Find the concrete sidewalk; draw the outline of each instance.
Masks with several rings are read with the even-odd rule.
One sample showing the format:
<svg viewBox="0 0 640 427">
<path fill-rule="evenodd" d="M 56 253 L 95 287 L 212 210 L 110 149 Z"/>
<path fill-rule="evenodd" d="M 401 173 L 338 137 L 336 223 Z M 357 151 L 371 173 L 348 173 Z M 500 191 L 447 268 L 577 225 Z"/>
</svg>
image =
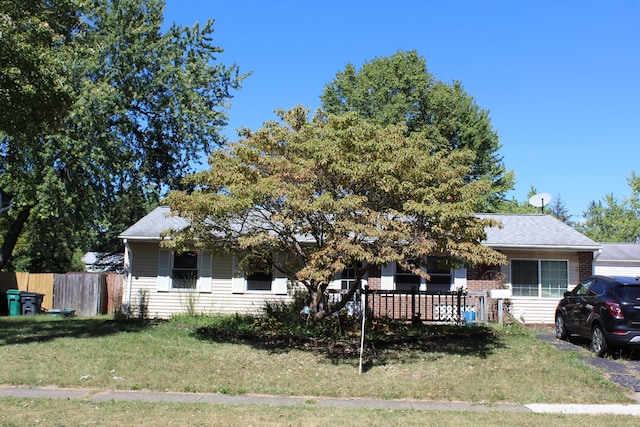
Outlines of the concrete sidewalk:
<svg viewBox="0 0 640 427">
<path fill-rule="evenodd" d="M 608 404 L 598 405 L 564 404 L 480 404 L 464 402 L 442 402 L 405 399 L 389 400 L 358 398 L 297 397 L 256 395 L 229 395 L 210 393 L 187 393 L 136 391 L 109 391 L 94 389 L 85 389 L 42 387 L 10 386 L 0 386 L 0 397 L 59 399 L 75 399 L 95 402 L 112 401 L 133 401 L 243 405 L 294 406 L 304 406 L 328 408 L 356 408 L 429 411 L 465 411 L 488 412 L 497 411 L 572 414 L 611 414 L 640 416 L 640 404 Z"/>
</svg>

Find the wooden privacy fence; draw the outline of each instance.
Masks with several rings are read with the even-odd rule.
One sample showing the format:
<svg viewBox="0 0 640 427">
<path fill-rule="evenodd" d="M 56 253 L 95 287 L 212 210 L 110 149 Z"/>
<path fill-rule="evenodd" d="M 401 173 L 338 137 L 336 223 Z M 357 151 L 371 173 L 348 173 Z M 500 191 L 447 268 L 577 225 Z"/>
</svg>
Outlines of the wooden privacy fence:
<svg viewBox="0 0 640 427">
<path fill-rule="evenodd" d="M 43 273 L 33 274 L 26 272 L 0 272 L 0 313 L 7 313 L 7 299 L 5 295 L 6 291 L 10 289 L 16 289 L 28 292 L 43 294 L 43 299 L 40 307 L 44 310 L 53 308 L 53 286 L 55 273 Z"/>
<path fill-rule="evenodd" d="M 41 273 L 1 272 L 0 277 L 0 291 L 2 295 L 0 299 L 0 313 L 7 313 L 7 299 L 4 293 L 10 289 L 15 289 L 42 294 L 44 295 L 41 306 L 42 312 L 53 308 L 58 309 L 73 309 L 77 315 L 84 315 L 88 316 L 100 314 L 112 314 L 121 309 L 123 278 L 122 274 L 112 273 L 73 273 L 63 274 Z"/>
</svg>

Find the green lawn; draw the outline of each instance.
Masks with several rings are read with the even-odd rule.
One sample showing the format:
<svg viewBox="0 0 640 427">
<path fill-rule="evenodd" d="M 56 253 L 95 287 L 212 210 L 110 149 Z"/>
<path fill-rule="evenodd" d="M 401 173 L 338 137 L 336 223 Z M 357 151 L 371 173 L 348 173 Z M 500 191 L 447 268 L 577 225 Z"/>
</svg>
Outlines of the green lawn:
<svg viewBox="0 0 640 427">
<path fill-rule="evenodd" d="M 369 426 L 541 426 L 545 425 L 560 426 L 592 426 L 596 425 L 637 426 L 637 417 L 602 415 L 563 415 L 501 412 L 440 412 L 405 410 L 330 409 L 314 407 L 313 404 L 301 407 L 242 406 L 174 403 L 108 402 L 65 401 L 41 399 L 1 399 L 0 404 L 0 426 L 82 426 L 91 425 L 119 427 L 137 425 L 160 427 L 165 426 L 277 426 L 288 425 L 312 427 L 317 426 Z"/>
<path fill-rule="evenodd" d="M 578 360 L 574 352 L 560 351 L 534 337 L 533 332 L 521 327 L 487 328 L 483 327 L 425 328 L 424 334 L 406 341 L 367 350 L 364 374 L 358 374 L 358 353 L 347 349 L 313 347 L 219 342 L 219 338 L 197 330 L 211 320 L 203 317 L 190 322 L 125 323 L 102 317 L 64 319 L 37 317 L 0 317 L 0 354 L 5 368 L 0 371 L 0 383 L 5 384 L 135 390 L 144 389 L 160 391 L 276 394 L 283 395 L 345 397 L 406 398 L 493 403 L 583 403 L 630 402 L 628 391 L 604 379 L 601 373 Z"/>
</svg>

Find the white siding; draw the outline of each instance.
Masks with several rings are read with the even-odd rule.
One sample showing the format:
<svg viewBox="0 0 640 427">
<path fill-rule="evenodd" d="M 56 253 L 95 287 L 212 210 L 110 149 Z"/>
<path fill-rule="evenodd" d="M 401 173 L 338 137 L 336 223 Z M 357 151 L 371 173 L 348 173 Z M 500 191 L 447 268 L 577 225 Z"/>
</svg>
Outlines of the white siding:
<svg viewBox="0 0 640 427">
<path fill-rule="evenodd" d="M 518 320 L 525 323 L 536 324 L 549 324 L 554 323 L 555 309 L 558 303 L 561 298 L 521 297 L 510 297 L 511 305 L 511 314 Z M 505 255 L 510 259 L 535 259 L 568 260 L 569 283 L 567 289 L 568 290 L 572 289 L 575 285 L 579 283 L 579 262 L 578 253 L 558 251 L 504 251 Z M 510 264 L 501 267 L 501 272 L 507 280 L 507 283 L 510 287 Z"/>
<path fill-rule="evenodd" d="M 513 297 L 510 299 L 511 303 L 511 313 L 515 319 L 523 323 L 534 324 L 554 324 L 555 309 L 560 299 L 548 298 L 535 298 Z"/>
<path fill-rule="evenodd" d="M 625 263 L 599 262 L 594 263 L 594 274 L 600 275 L 611 276 L 627 276 L 636 277 L 640 276 L 640 262 L 632 263 L 634 262 Z"/>
<path fill-rule="evenodd" d="M 265 301 L 289 300 L 290 296 L 286 294 L 266 293 L 254 293 L 232 294 L 233 257 L 229 255 L 213 255 L 211 262 L 211 287 L 210 292 L 199 292 L 195 290 L 173 289 L 163 292 L 158 292 L 158 265 L 159 249 L 158 244 L 129 242 L 133 256 L 133 265 L 131 283 L 131 307 L 135 308 L 143 291 L 147 294 L 149 317 L 167 318 L 176 313 L 185 313 L 192 306 L 195 311 L 200 314 L 261 312 Z"/>
</svg>

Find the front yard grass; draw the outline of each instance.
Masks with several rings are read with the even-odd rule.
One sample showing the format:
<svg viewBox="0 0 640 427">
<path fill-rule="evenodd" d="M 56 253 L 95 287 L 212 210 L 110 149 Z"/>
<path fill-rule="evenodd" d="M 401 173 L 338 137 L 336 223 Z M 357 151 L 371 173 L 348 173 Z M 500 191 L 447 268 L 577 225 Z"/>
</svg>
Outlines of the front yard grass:
<svg viewBox="0 0 640 427">
<path fill-rule="evenodd" d="M 282 337 L 272 340 L 237 339 L 230 343 L 216 334 L 218 318 L 198 317 L 178 321 L 138 322 L 120 322 L 107 317 L 62 319 L 39 317 L 0 317 L 0 357 L 3 363 L 0 375 L 0 384 L 111 389 L 192 392 L 213 392 L 231 394 L 263 394 L 340 397 L 405 398 L 484 403 L 631 403 L 628 391 L 606 380 L 601 373 L 578 360 L 575 352 L 561 351 L 535 338 L 533 331 L 519 326 L 493 327 L 426 327 L 401 339 L 382 340 L 367 349 L 364 374 L 358 374 L 358 353 L 338 340 L 329 346 L 298 341 L 292 346 L 282 342 Z"/>
<path fill-rule="evenodd" d="M 24 399 L 2 398 L 0 402 L 0 426 L 77 426 L 96 425 L 105 427 L 112 426 L 116 427 L 137 425 L 158 427 L 169 426 L 280 426 L 287 425 L 312 427 L 317 426 L 403 426 L 538 426 L 542 425 L 563 426 L 591 426 L 598 425 L 637 426 L 637 417 L 606 415 L 569 415 L 502 412 L 492 412 L 431 411 L 327 408 L 314 407 L 313 404 L 297 407 L 247 406 L 152 402 L 94 402 L 71 400 Z"/>
</svg>

